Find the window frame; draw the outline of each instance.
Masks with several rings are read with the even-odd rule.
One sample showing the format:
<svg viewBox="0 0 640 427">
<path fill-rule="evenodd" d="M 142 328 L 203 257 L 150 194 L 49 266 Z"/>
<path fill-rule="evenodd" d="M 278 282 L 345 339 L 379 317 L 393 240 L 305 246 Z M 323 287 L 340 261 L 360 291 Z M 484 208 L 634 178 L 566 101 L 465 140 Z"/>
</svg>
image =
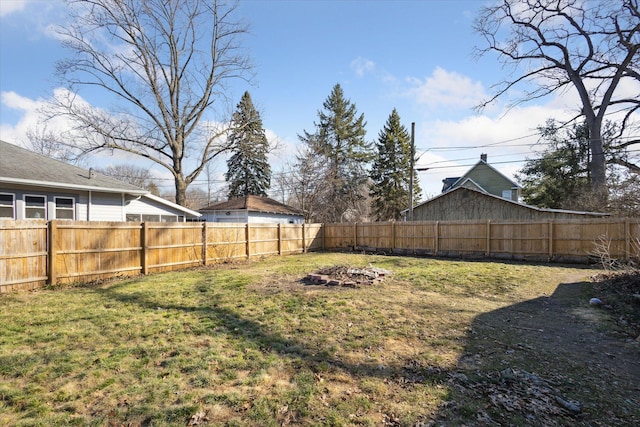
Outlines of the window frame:
<svg viewBox="0 0 640 427">
<path fill-rule="evenodd" d="M 24 219 L 48 219 L 47 210 L 47 195 L 29 194 L 23 194 L 24 209 L 23 207 L 24 215 Z M 36 208 L 28 206 L 27 198 L 31 198 L 29 197 L 35 198 L 39 198 L 43 199 L 43 206 Z M 43 217 L 39 218 L 31 217 L 26 214 L 31 210 L 35 210 L 36 209 L 45 211 Z"/>
<path fill-rule="evenodd" d="M 0 201 L 0 207 L 5 208 L 6 208 L 10 207 L 12 211 L 12 216 L 0 216 L 0 218 L 9 219 L 16 219 L 16 194 L 14 193 L 9 193 L 1 192 L 0 196 L 11 196 L 12 200 L 11 205 L 6 205 L 2 204 L 2 201 Z"/>
<path fill-rule="evenodd" d="M 76 218 L 76 202 L 74 197 L 70 196 L 54 196 L 55 215 L 55 219 L 68 220 L 74 221 Z M 70 211 L 73 217 L 70 218 L 59 218 L 58 213 L 59 209 L 66 211 Z M 57 202 L 61 199 L 71 200 L 71 207 L 59 207 Z"/>
</svg>

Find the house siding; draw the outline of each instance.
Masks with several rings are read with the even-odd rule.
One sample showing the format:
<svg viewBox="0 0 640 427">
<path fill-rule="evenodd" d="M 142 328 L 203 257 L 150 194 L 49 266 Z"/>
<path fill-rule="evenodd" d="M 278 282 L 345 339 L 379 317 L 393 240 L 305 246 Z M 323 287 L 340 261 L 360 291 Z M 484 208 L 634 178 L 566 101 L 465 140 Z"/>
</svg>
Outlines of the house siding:
<svg viewBox="0 0 640 427">
<path fill-rule="evenodd" d="M 157 202 L 143 197 L 136 197 L 126 196 L 125 201 L 125 215 L 158 216 L 161 221 L 166 221 L 169 219 L 174 220 L 177 218 L 181 223 L 185 218 L 184 212 L 169 209 Z M 140 220 L 144 221 L 144 217 Z"/>
<path fill-rule="evenodd" d="M 301 216 L 261 212 L 249 212 L 246 210 L 232 210 L 222 211 L 201 211 L 204 220 L 208 222 L 233 223 L 277 223 L 286 224 L 290 223 L 297 224 L 303 224 L 305 219 Z"/>
<path fill-rule="evenodd" d="M 125 221 L 125 212 L 123 204 L 123 198 L 122 194 L 114 193 L 106 193 L 92 192 L 91 197 L 91 203 L 89 213 L 91 221 Z"/>
<path fill-rule="evenodd" d="M 82 220 L 87 217 L 82 216 L 86 211 L 86 196 L 70 191 L 59 190 L 53 191 L 48 189 L 18 185 L 3 185 L 0 189 L 0 193 L 5 194 L 12 194 L 14 197 L 14 215 L 16 220 L 25 220 L 25 196 L 41 196 L 45 197 L 46 217 L 41 219 L 55 219 L 56 206 L 55 201 L 56 197 L 72 198 L 74 201 L 74 211 L 76 220 Z"/>
<path fill-rule="evenodd" d="M 492 167 L 484 163 L 479 163 L 466 174 L 462 177 L 461 182 L 468 178 L 481 185 L 484 190 L 491 194 L 501 197 L 503 196 L 503 190 L 513 190 L 514 183 L 495 171 Z M 512 197 L 512 201 L 517 199 Z"/>
</svg>

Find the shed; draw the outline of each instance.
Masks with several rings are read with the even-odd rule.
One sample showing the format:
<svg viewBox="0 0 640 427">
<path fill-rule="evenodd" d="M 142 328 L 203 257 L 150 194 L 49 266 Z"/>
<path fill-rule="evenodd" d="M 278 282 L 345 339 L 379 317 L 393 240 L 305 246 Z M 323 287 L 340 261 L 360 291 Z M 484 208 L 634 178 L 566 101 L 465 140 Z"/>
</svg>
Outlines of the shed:
<svg viewBox="0 0 640 427">
<path fill-rule="evenodd" d="M 463 186 L 452 189 L 414 207 L 413 217 L 415 221 L 444 221 L 467 220 L 535 220 L 600 218 L 610 216 L 605 213 L 586 212 L 539 208 L 514 201 L 481 191 Z"/>
<path fill-rule="evenodd" d="M 300 224 L 304 223 L 304 218 L 303 214 L 300 210 L 279 202 L 270 198 L 252 195 L 231 199 L 227 201 L 214 204 L 198 210 L 203 215 L 202 219 L 208 222 L 251 223 L 269 223 Z"/>
</svg>

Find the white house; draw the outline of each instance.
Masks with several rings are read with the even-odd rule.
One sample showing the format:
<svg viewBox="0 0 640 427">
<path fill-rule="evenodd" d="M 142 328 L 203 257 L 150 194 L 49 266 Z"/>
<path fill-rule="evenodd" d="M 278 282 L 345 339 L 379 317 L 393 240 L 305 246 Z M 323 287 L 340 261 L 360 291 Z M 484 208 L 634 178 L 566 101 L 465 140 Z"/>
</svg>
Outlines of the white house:
<svg viewBox="0 0 640 427">
<path fill-rule="evenodd" d="M 203 219 L 208 222 L 247 223 L 267 223 L 304 224 L 304 217 L 301 211 L 269 198 L 250 195 L 242 197 L 235 198 L 228 201 L 217 203 L 201 209 L 198 211 L 203 215 Z"/>
<path fill-rule="evenodd" d="M 186 208 L 153 195 L 146 190 L 98 173 L 55 160 L 0 140 L 0 219 L 59 219 L 89 221 L 127 221 L 180 222 L 197 219 L 201 216 L 198 212 Z"/>
</svg>

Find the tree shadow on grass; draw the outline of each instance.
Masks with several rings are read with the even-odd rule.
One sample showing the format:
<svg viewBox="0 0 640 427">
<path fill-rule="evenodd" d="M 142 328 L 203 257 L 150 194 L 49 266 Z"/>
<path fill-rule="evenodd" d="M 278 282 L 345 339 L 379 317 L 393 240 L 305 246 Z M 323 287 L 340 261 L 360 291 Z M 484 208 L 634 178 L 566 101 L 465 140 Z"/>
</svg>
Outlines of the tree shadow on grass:
<svg viewBox="0 0 640 427">
<path fill-rule="evenodd" d="M 209 334 L 224 334 L 237 340 L 243 340 L 262 351 L 290 359 L 295 370 L 319 374 L 331 370 L 343 372 L 357 379 L 377 378 L 406 387 L 425 384 L 448 388 L 447 400 L 436 413 L 418 413 L 410 424 L 394 416 L 384 417 L 384 425 L 631 425 L 640 423 L 640 350 L 638 344 L 613 337 L 600 327 L 610 314 L 588 305 L 590 284 L 586 283 L 560 284 L 552 295 L 522 302 L 478 316 L 474 319 L 465 338 L 464 352 L 453 369 L 432 365 L 426 360 L 406 359 L 381 368 L 377 363 L 349 363 L 334 356 L 329 351 L 313 347 L 296 338 L 286 337 L 258 322 L 244 317 L 204 292 L 202 304 L 185 305 L 160 302 L 141 293 L 135 294 L 119 292 L 117 285 L 98 290 L 106 296 L 127 304 L 134 304 L 145 310 L 174 310 L 196 314 L 200 322 L 212 325 Z M 298 417 L 303 417 L 305 400 L 301 399 L 297 408 L 292 404 L 290 409 L 299 411 Z"/>
<path fill-rule="evenodd" d="M 589 306 L 591 283 L 580 282 L 559 285 L 551 296 L 532 299 L 478 316 L 473 321 L 466 342 L 464 354 L 459 358 L 456 372 L 449 376 L 448 382 L 452 390 L 452 400 L 442 408 L 436 419 L 445 425 L 585 425 L 640 425 L 640 346 L 632 340 L 613 336 L 606 327 L 611 315 L 605 309 Z"/>
</svg>

